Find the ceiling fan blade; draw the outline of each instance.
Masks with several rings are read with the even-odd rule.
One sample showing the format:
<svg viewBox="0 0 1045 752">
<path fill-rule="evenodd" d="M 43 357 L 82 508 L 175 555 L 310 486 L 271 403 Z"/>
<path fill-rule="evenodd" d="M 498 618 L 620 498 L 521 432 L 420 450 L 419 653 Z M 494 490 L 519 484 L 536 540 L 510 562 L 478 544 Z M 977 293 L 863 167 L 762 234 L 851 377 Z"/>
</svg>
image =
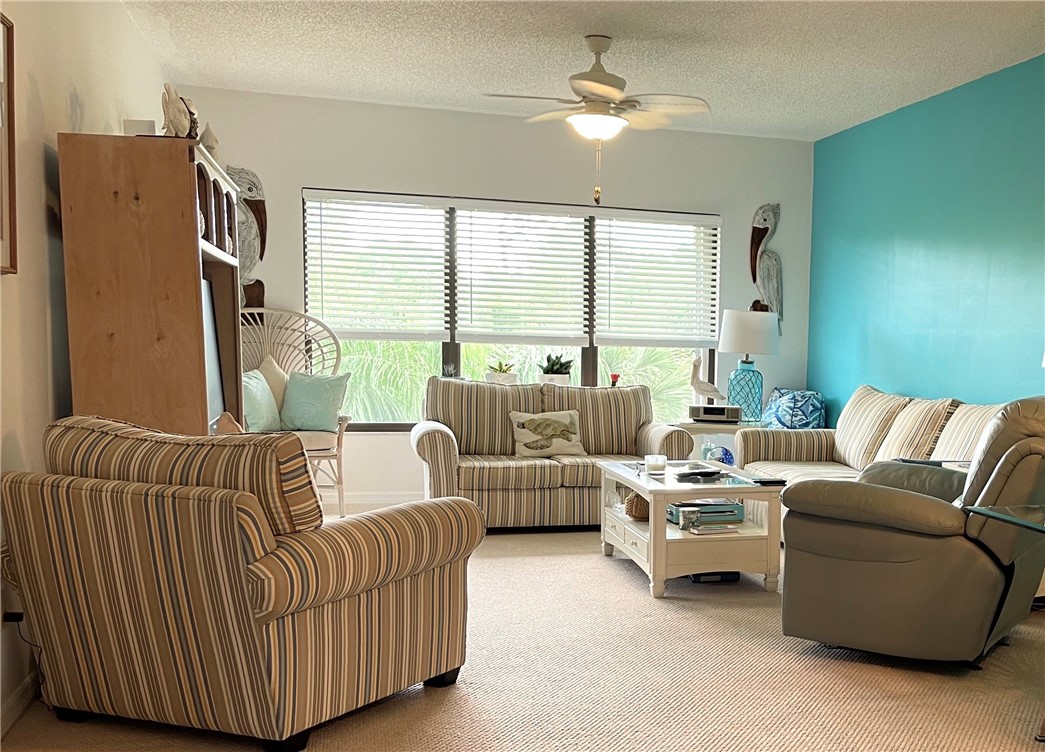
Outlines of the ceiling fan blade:
<svg viewBox="0 0 1045 752">
<path fill-rule="evenodd" d="M 631 110 L 618 113 L 628 121 L 630 127 L 639 130 L 653 130 L 666 127 L 670 125 L 671 119 L 665 114 L 657 112 L 651 112 L 640 110 Z"/>
<path fill-rule="evenodd" d="M 648 93 L 650 94 L 629 95 L 628 100 L 636 100 L 641 103 L 641 107 L 644 111 L 681 115 L 688 115 L 709 112 L 710 108 L 706 100 L 698 97 L 683 95 Z"/>
<path fill-rule="evenodd" d="M 565 119 L 571 115 L 583 111 L 583 107 L 570 108 L 542 113 L 532 117 L 528 118 L 525 122 L 529 123 L 559 120 Z"/>
<path fill-rule="evenodd" d="M 505 98 L 531 100 L 551 101 L 566 104 L 580 104 L 582 100 L 576 100 L 551 97 L 521 95 L 499 94 L 491 94 L 487 93 L 482 96 L 496 98 Z"/>
<path fill-rule="evenodd" d="M 576 79 L 572 77 L 569 82 L 572 90 L 578 97 L 595 99 L 610 102 L 617 102 L 624 98 L 624 92 L 616 87 L 584 79 Z"/>
</svg>

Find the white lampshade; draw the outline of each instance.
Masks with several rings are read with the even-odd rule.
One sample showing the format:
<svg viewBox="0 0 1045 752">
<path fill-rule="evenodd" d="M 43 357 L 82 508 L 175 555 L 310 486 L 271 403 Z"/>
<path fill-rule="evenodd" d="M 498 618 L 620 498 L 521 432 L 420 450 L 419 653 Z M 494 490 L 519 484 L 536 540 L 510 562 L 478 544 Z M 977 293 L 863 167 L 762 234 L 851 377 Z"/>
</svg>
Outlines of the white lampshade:
<svg viewBox="0 0 1045 752">
<path fill-rule="evenodd" d="M 722 313 L 719 346 L 719 352 L 751 354 L 779 354 L 778 322 L 777 314 L 772 312 L 745 311 L 725 309 Z"/>
<path fill-rule="evenodd" d="M 617 115 L 593 113 L 578 113 L 566 117 L 567 122 L 583 137 L 590 140 L 609 140 L 616 136 L 629 123 L 626 119 Z"/>
</svg>

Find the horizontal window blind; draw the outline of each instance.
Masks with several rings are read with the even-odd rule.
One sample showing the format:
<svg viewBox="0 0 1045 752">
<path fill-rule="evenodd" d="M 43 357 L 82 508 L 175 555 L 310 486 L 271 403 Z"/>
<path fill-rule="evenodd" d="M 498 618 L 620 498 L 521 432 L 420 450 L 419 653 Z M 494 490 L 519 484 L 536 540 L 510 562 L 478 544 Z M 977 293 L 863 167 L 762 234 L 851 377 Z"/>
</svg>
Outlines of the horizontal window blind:
<svg viewBox="0 0 1045 752">
<path fill-rule="evenodd" d="M 594 341 L 596 345 L 690 347 L 716 347 L 719 300 L 719 217 L 648 221 L 643 219 L 596 215 L 595 222 L 596 307 Z"/>
<path fill-rule="evenodd" d="M 309 312 L 327 322 L 343 339 L 448 340 L 448 304 L 446 298 L 448 217 L 444 207 L 392 201 L 350 200 L 305 192 L 304 203 L 306 270 L 306 299 Z"/>
<path fill-rule="evenodd" d="M 303 192 L 306 265 L 306 302 L 309 312 L 327 321 L 344 339 L 453 341 L 479 343 L 630 346 L 715 347 L 719 324 L 719 216 L 615 209 L 307 189 Z"/>
<path fill-rule="evenodd" d="M 456 256 L 457 340 L 463 342 L 525 342 L 537 344 L 586 345 L 588 341 L 586 322 L 586 218 L 582 215 L 535 214 L 457 208 L 455 224 Z"/>
</svg>

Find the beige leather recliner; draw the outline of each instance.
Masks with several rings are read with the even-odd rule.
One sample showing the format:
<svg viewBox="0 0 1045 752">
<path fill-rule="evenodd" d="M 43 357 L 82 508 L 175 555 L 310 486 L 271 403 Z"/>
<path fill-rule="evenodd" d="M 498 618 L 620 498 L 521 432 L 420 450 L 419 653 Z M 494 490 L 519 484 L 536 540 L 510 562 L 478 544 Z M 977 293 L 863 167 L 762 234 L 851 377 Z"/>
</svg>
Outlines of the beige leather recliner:
<svg viewBox="0 0 1045 752">
<path fill-rule="evenodd" d="M 981 436 L 968 474 L 944 468 L 889 462 L 871 464 L 855 481 L 809 480 L 786 487 L 781 500 L 790 511 L 785 518 L 786 569 L 784 578 L 782 624 L 784 633 L 828 644 L 897 656 L 934 660 L 977 661 L 1027 615 L 1045 567 L 1045 535 L 964 511 L 967 506 L 1045 505 L 1045 396 L 1009 402 L 998 413 Z"/>
</svg>

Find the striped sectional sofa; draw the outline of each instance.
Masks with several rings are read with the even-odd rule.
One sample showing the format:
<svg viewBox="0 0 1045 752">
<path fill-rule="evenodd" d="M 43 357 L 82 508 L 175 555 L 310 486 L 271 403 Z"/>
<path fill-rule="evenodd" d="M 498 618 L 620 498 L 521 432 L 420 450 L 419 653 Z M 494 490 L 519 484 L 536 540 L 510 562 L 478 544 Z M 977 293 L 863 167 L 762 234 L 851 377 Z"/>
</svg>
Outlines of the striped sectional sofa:
<svg viewBox="0 0 1045 752">
<path fill-rule="evenodd" d="M 650 392 L 646 386 L 614 387 L 576 387 L 547 384 L 504 385 L 433 377 L 428 381 L 424 410 L 425 420 L 414 427 L 411 438 L 415 451 L 424 463 L 426 497 L 461 496 L 473 499 L 484 512 L 489 527 L 515 527 L 599 524 L 599 499 L 601 479 L 596 463 L 604 459 L 635 460 L 646 454 L 665 454 L 671 459 L 686 459 L 692 450 L 692 437 L 684 430 L 653 422 Z M 514 457 L 515 442 L 509 411 L 537 413 L 577 409 L 581 442 L 588 455 L 545 458 Z"/>
<path fill-rule="evenodd" d="M 172 436 L 97 418 L 75 417 L 54 422 L 45 433 L 46 474 L 6 473 L 2 478 L 2 512 L 7 541 L 2 557 L 4 576 L 19 590 L 39 657 L 43 697 L 64 719 L 79 720 L 93 712 L 258 737 L 267 750 L 303 750 L 311 727 L 421 682 L 437 687 L 452 683 L 465 659 L 467 562 L 485 532 L 479 507 L 462 497 L 419 501 L 325 523 L 301 441 L 290 433 L 199 437 Z"/>
</svg>

